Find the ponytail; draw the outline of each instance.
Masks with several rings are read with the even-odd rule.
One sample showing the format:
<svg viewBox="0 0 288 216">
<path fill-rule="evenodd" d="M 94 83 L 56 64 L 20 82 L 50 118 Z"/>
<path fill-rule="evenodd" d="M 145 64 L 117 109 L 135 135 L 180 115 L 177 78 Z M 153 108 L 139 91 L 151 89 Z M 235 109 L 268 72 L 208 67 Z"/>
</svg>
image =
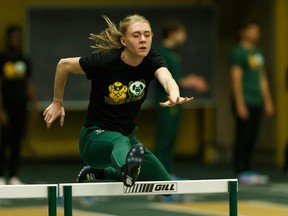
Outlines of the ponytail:
<svg viewBox="0 0 288 216">
<path fill-rule="evenodd" d="M 140 15 L 134 14 L 135 15 L 130 15 L 125 17 L 124 19 L 120 21 L 119 26 L 119 31 L 117 28 L 114 22 L 111 21 L 107 16 L 103 15 L 102 16 L 103 18 L 106 22 L 108 26 L 106 29 L 99 34 L 90 34 L 89 40 L 90 39 L 96 41 L 95 45 L 91 46 L 92 48 L 96 49 L 96 52 L 102 51 L 106 51 L 115 50 L 123 48 L 123 46 L 121 42 L 121 36 L 122 38 L 125 34 L 127 30 L 128 26 L 136 22 L 140 22 L 149 24 L 149 26 L 151 26 L 149 21 L 144 17 Z"/>
<path fill-rule="evenodd" d="M 120 40 L 123 35 L 122 34 L 117 28 L 116 26 L 107 16 L 103 15 L 102 17 L 106 22 L 108 26 L 106 29 L 99 34 L 92 34 L 91 32 L 89 39 L 93 40 L 96 42 L 95 45 L 91 46 L 93 48 L 97 50 L 95 51 L 103 51 L 116 50 L 122 48 L 123 45 L 121 44 Z"/>
</svg>

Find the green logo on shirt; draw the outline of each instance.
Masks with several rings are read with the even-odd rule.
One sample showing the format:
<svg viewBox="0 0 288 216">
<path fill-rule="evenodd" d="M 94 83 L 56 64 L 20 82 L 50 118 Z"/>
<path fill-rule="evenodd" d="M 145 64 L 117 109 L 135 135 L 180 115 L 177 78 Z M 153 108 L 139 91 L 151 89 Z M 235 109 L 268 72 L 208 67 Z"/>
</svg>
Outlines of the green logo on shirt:
<svg viewBox="0 0 288 216">
<path fill-rule="evenodd" d="M 141 79 L 140 81 L 130 81 L 129 84 L 129 88 L 125 85 L 118 81 L 114 82 L 113 84 L 108 86 L 109 92 L 109 97 L 105 96 L 105 102 L 111 105 L 119 105 L 125 103 L 141 100 L 145 94 L 144 88 L 146 87 L 145 80 Z M 127 98 L 127 97 L 127 92 L 129 96 L 129 98 Z"/>
<path fill-rule="evenodd" d="M 7 79 L 21 79 L 26 76 L 27 67 L 25 63 L 26 62 L 20 61 L 14 62 L 8 61 L 10 62 L 5 63 L 3 67 L 4 77 Z"/>
</svg>

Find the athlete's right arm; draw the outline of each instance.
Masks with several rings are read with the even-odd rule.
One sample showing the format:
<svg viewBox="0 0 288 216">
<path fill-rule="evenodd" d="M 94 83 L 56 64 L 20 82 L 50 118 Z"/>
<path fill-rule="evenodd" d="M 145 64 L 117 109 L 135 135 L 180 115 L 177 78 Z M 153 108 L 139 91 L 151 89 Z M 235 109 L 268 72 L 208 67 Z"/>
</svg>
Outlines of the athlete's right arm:
<svg viewBox="0 0 288 216">
<path fill-rule="evenodd" d="M 85 75 L 85 73 L 81 67 L 79 63 L 79 61 L 80 57 L 76 57 L 72 58 L 68 58 L 62 59 L 58 62 L 56 69 L 56 71 L 54 83 L 54 94 L 53 101 L 45 110 L 43 114 L 48 130 L 54 121 L 54 120 L 60 117 L 60 125 L 63 126 L 64 122 L 65 115 L 65 111 L 63 105 L 63 96 L 67 78 L 69 73 L 79 74 L 81 75 Z"/>
<path fill-rule="evenodd" d="M 3 79 L 4 78 L 0 77 L 0 125 L 7 125 L 9 121 L 9 120 L 8 116 L 4 107 L 3 100 L 3 96 L 2 85 Z"/>
<path fill-rule="evenodd" d="M 66 83 L 67 77 L 68 77 L 68 73 L 80 74 L 84 75 L 85 74 L 81 67 L 79 63 L 79 57 L 74 57 L 76 58 L 69 58 L 61 59 L 58 63 L 56 69 L 56 71 L 54 83 L 54 98 L 58 100 L 63 100 L 64 91 Z"/>
<path fill-rule="evenodd" d="M 236 65 L 232 65 L 230 69 L 231 83 L 232 94 L 234 98 L 236 109 L 236 110 L 238 117 L 244 120 L 248 118 L 249 116 L 249 112 L 247 108 L 246 104 L 244 100 L 243 89 L 242 84 L 243 74 L 243 70 L 240 66 Z"/>
</svg>

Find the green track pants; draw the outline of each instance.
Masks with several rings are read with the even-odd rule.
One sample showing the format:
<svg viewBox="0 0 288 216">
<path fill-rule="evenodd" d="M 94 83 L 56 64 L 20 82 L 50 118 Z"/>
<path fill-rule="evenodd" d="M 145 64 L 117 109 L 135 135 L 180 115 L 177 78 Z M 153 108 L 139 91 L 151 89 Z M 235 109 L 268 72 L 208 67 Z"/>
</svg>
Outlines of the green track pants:
<svg viewBox="0 0 288 216">
<path fill-rule="evenodd" d="M 80 154 L 84 162 L 88 165 L 96 169 L 103 169 L 104 167 L 105 172 L 104 173 L 105 179 L 109 180 L 122 181 L 121 176 L 121 167 L 125 164 L 127 155 L 132 146 L 140 142 L 135 135 L 133 131 L 129 136 L 125 136 L 118 132 L 114 131 L 107 131 L 95 126 L 90 128 L 82 127 L 80 134 L 80 142 L 79 144 Z M 168 173 L 160 161 L 145 147 L 145 154 L 143 162 L 141 167 L 141 171 L 137 181 L 166 181 L 171 179 Z"/>
</svg>

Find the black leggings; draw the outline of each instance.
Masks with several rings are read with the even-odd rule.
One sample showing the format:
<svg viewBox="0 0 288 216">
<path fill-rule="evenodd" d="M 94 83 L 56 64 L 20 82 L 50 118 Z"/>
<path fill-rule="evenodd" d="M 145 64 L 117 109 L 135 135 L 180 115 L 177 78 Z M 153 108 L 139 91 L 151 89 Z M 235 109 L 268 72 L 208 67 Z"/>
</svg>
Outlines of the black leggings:
<svg viewBox="0 0 288 216">
<path fill-rule="evenodd" d="M 243 120 L 239 118 L 236 114 L 236 137 L 234 145 L 234 168 L 237 174 L 244 171 L 249 171 L 251 168 L 251 158 L 252 152 L 254 148 L 258 134 L 259 129 L 260 121 L 262 114 L 262 108 L 260 107 L 250 107 L 248 106 L 249 113 L 249 117 L 247 120 Z"/>
<path fill-rule="evenodd" d="M 22 139 L 25 132 L 26 124 L 26 104 L 16 104 L 18 105 L 6 106 L 5 109 L 9 118 L 9 125 L 1 126 L 0 153 L 0 176 L 4 176 L 4 169 L 7 167 L 9 170 L 8 177 L 10 178 L 17 175 L 20 159 L 20 152 Z M 8 166 L 6 163 L 6 157 L 8 154 Z"/>
</svg>

